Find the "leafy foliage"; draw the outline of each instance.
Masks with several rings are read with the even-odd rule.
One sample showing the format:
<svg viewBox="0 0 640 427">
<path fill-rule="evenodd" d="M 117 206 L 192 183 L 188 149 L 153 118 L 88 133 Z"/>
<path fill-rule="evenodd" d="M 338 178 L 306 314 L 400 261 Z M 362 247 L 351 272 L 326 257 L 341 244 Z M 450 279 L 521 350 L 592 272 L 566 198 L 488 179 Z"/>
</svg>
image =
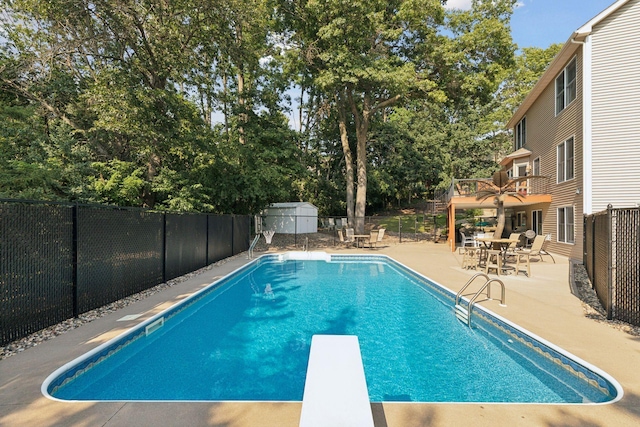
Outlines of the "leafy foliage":
<svg viewBox="0 0 640 427">
<path fill-rule="evenodd" d="M 2 0 L 0 43 L 0 197 L 63 200 L 188 211 L 256 213 L 273 201 L 306 200 L 316 204 L 323 215 L 364 215 L 365 209 L 380 209 L 431 197 L 453 179 L 488 176 L 496 170 L 496 161 L 510 150 L 510 137 L 502 127 L 560 47 L 528 48 L 516 55 L 508 27 L 514 0 L 473 1 L 471 10 L 445 10 L 440 0 L 327 0 L 175 0 L 97 0 Z M 291 97 L 300 90 L 297 130 L 290 127 Z"/>
</svg>

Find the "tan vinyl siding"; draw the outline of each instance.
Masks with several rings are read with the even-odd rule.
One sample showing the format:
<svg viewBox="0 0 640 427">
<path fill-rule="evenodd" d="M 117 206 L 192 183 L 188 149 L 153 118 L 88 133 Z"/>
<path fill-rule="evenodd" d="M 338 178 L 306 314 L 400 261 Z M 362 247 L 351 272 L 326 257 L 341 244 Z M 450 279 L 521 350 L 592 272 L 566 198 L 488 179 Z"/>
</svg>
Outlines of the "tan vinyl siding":
<svg viewBox="0 0 640 427">
<path fill-rule="evenodd" d="M 640 0 L 635 0 L 628 3 L 595 27 L 591 36 L 592 48 L 592 110 L 593 180 L 592 184 L 593 196 L 593 212 L 603 211 L 610 202 L 615 207 L 633 207 L 640 202 L 640 26 Z"/>
<path fill-rule="evenodd" d="M 576 56 L 577 72 L 577 95 L 575 100 L 556 116 L 555 111 L 555 79 L 550 83 L 526 113 L 527 123 L 527 142 L 525 147 L 532 152 L 529 158 L 534 159 L 540 157 L 541 174 L 551 177 L 550 186 L 553 197 L 552 205 L 546 206 L 535 205 L 527 207 L 527 219 L 530 226 L 532 216 L 531 210 L 543 209 L 543 233 L 552 235 L 551 241 L 547 243 L 547 250 L 575 259 L 582 259 L 582 215 L 583 209 L 582 192 L 577 195 L 576 190 L 582 187 L 583 170 L 582 165 L 583 152 L 582 145 L 582 54 L 580 48 Z M 574 136 L 574 178 L 565 182 L 557 183 L 557 146 L 564 141 Z M 575 244 L 557 243 L 557 208 L 568 205 L 574 206 L 575 216 Z"/>
</svg>

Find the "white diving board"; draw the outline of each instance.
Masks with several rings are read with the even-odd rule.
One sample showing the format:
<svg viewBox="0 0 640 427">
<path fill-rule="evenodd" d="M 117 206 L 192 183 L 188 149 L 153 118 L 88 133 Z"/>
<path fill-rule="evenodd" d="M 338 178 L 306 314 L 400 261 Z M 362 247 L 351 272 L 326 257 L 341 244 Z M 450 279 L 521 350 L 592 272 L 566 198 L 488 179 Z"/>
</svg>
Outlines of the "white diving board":
<svg viewBox="0 0 640 427">
<path fill-rule="evenodd" d="M 359 345 L 357 336 L 333 335 L 314 335 L 312 338 L 299 427 L 374 427 L 373 418 Z"/>
</svg>

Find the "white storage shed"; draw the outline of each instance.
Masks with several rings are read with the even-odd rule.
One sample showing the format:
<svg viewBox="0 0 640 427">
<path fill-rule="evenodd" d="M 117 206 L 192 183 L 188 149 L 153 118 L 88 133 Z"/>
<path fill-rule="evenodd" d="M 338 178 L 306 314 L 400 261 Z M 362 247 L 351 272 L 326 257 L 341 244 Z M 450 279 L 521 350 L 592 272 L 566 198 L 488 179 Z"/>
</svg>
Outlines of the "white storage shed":
<svg viewBox="0 0 640 427">
<path fill-rule="evenodd" d="M 271 230 L 277 233 L 292 234 L 317 233 L 318 209 L 310 203 L 306 202 L 288 202 L 286 203 L 274 203 L 264 210 L 262 214 L 263 220 L 263 231 Z"/>
</svg>

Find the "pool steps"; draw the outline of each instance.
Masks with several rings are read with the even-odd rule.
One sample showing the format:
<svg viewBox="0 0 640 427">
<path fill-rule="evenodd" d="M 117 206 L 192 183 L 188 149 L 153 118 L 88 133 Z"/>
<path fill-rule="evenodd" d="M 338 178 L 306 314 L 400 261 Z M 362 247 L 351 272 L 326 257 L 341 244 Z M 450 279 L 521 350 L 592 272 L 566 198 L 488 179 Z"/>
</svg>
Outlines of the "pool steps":
<svg viewBox="0 0 640 427">
<path fill-rule="evenodd" d="M 456 295 L 454 305 L 454 313 L 459 320 L 471 327 L 471 316 L 474 305 L 484 301 L 491 300 L 491 285 L 494 281 L 501 285 L 501 292 L 500 305 L 505 307 L 505 285 L 500 279 L 491 279 L 486 273 L 477 273 L 460 289 Z M 486 281 L 477 292 L 474 293 L 466 308 L 459 303 L 462 296 L 471 295 L 473 294 L 469 294 L 463 295 L 462 293 L 479 277 L 483 277 Z M 486 298 L 477 302 L 477 299 L 486 289 Z"/>
<path fill-rule="evenodd" d="M 319 260 L 329 262 L 332 260 L 332 255 L 325 252 L 305 251 L 293 251 L 277 255 L 279 261 L 298 260 Z"/>
<path fill-rule="evenodd" d="M 312 339 L 306 379 L 304 389 L 300 422 L 299 427 L 374 427 L 373 417 L 360 350 L 358 337 L 351 335 L 314 335 Z"/>
</svg>

